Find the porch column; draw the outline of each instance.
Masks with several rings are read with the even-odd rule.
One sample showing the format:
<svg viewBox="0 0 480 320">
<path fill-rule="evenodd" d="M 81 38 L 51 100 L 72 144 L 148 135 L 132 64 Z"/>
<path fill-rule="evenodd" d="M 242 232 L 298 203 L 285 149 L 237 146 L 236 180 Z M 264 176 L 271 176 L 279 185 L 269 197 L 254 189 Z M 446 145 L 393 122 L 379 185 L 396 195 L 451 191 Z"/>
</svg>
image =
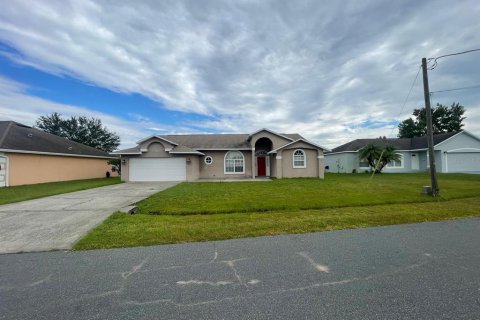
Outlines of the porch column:
<svg viewBox="0 0 480 320">
<path fill-rule="evenodd" d="M 255 179 L 255 149 L 253 146 L 251 153 L 251 158 L 252 158 L 251 162 L 252 178 Z"/>
<path fill-rule="evenodd" d="M 276 158 L 276 176 L 279 180 L 280 179 L 283 177 L 283 170 L 282 157 L 282 153 L 280 152 L 281 153 L 277 153 Z"/>
<path fill-rule="evenodd" d="M 318 176 L 320 179 L 324 179 L 324 175 L 325 165 L 323 152 L 322 150 L 318 150 L 318 157 L 317 155 L 318 163 Z"/>
</svg>

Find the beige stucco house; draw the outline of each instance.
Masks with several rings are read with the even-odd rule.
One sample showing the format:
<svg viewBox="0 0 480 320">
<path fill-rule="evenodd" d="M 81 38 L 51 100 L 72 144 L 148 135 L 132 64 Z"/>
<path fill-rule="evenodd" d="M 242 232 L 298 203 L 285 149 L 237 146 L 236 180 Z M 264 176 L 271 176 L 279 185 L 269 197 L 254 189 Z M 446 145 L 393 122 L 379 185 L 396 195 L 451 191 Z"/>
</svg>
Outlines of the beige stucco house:
<svg viewBox="0 0 480 320">
<path fill-rule="evenodd" d="M 188 135 L 163 135 L 151 136 L 140 141 L 136 147 L 111 153 L 122 157 L 122 181 L 192 181 L 200 179 L 234 179 L 266 177 L 284 178 L 303 177 L 324 177 L 324 148 L 307 140 L 298 134 L 280 134 L 267 129 L 262 129 L 250 134 L 210 134 Z"/>
<path fill-rule="evenodd" d="M 107 171 L 112 169 L 106 162 L 113 157 L 105 152 L 31 127 L 11 121 L 0 121 L 0 187 L 60 181 L 85 179 L 105 177 Z"/>
</svg>

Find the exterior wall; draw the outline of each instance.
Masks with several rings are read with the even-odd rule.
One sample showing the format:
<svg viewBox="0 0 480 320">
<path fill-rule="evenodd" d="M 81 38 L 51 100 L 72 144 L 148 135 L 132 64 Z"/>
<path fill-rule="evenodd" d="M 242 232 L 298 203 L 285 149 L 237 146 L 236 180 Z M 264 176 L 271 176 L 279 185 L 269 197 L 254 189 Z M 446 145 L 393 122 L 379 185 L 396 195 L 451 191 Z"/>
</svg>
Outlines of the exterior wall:
<svg viewBox="0 0 480 320">
<path fill-rule="evenodd" d="M 428 170 L 427 157 L 427 152 L 425 151 L 418 151 L 419 156 L 420 170 L 421 172 L 425 172 Z"/>
<path fill-rule="evenodd" d="M 357 153 L 351 153 L 326 154 L 325 155 L 325 166 L 329 166 L 328 172 L 337 173 L 352 173 L 353 169 L 357 169 L 357 172 L 362 172 L 369 169 L 359 168 L 359 162 Z"/>
<path fill-rule="evenodd" d="M 286 178 L 303 177 L 319 177 L 318 164 L 318 153 L 316 149 L 309 149 L 298 147 L 294 147 L 296 148 L 282 150 L 281 154 L 282 160 L 282 177 Z M 296 149 L 301 149 L 305 152 L 306 158 L 306 168 L 293 168 L 293 154 Z"/>
<path fill-rule="evenodd" d="M 244 155 L 244 159 L 245 173 L 241 174 L 224 174 L 224 162 L 225 156 L 228 151 L 200 151 L 206 155 L 204 156 L 199 156 L 199 178 L 204 179 L 232 179 L 239 178 L 252 177 L 252 155 L 251 151 L 241 150 L 242 154 Z M 204 160 L 206 156 L 210 156 L 214 159 L 211 165 L 206 165 Z"/>
<path fill-rule="evenodd" d="M 9 186 L 42 183 L 59 181 L 78 180 L 83 179 L 100 178 L 105 177 L 107 171 L 111 173 L 111 166 L 107 164 L 108 159 L 88 158 L 65 156 L 58 156 L 12 153 L 6 153 L 9 159 L 9 166 L 8 170 L 9 182 Z"/>
<path fill-rule="evenodd" d="M 194 155 L 190 156 L 188 156 L 186 162 L 186 175 L 187 181 L 193 181 L 198 180 L 200 176 L 199 171 L 200 156 Z"/>
<path fill-rule="evenodd" d="M 274 154 L 272 155 L 270 155 L 270 177 L 277 177 L 277 162 L 276 155 Z"/>
<path fill-rule="evenodd" d="M 402 167 L 390 167 L 386 166 L 383 170 L 382 172 L 389 173 L 404 173 L 419 172 L 419 170 L 412 170 L 412 164 L 411 166 L 412 160 L 411 161 L 412 156 L 412 152 L 406 151 L 400 151 L 398 152 L 402 154 L 403 159 L 402 160 Z"/>
<path fill-rule="evenodd" d="M 370 171 L 370 168 L 359 167 L 360 160 L 358 156 L 358 152 L 343 152 L 345 153 L 331 154 L 325 154 L 326 163 L 329 167 L 329 172 L 336 173 L 352 173 L 355 169 L 358 173 L 362 173 L 366 171 Z M 385 167 L 382 172 L 389 173 L 399 173 L 420 172 L 426 170 L 426 159 L 423 152 L 398 151 L 402 154 L 403 158 L 402 162 L 403 166 L 401 167 Z M 412 170 L 412 153 L 416 153 L 419 158 L 419 170 Z M 339 167 L 337 166 L 337 160 Z"/>
</svg>

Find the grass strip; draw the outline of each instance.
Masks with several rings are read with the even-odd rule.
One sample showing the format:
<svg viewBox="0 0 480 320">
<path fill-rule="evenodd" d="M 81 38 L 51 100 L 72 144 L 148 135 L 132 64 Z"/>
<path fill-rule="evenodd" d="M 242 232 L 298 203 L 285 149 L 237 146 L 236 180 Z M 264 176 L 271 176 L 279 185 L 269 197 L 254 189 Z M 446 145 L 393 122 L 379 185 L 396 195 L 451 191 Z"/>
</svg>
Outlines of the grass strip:
<svg viewBox="0 0 480 320">
<path fill-rule="evenodd" d="M 436 221 L 460 218 L 475 217 L 480 217 L 480 197 L 473 197 L 464 199 L 436 202 L 400 204 L 323 209 L 319 210 L 298 210 L 286 212 L 240 213 L 204 215 L 174 216 L 140 214 L 134 215 L 115 213 L 102 224 L 93 230 L 74 246 L 74 250 L 129 247 L 216 240 L 284 234 L 302 233 L 346 229 L 362 228 L 376 226 Z"/>
</svg>

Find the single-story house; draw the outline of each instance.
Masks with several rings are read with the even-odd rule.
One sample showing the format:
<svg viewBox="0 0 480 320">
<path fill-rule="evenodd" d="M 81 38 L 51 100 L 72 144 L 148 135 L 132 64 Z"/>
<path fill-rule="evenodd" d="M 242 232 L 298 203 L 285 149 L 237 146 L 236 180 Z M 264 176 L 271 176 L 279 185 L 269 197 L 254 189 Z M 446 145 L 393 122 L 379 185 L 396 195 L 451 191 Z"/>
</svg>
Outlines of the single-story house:
<svg viewBox="0 0 480 320">
<path fill-rule="evenodd" d="M 383 171 L 392 173 L 419 172 L 427 171 L 429 167 L 427 136 L 410 138 L 374 139 L 357 139 L 335 148 L 330 152 L 325 155 L 325 161 L 329 172 L 338 173 L 364 172 L 370 170 L 367 162 L 359 158 L 359 150 L 368 144 L 372 144 L 382 147 L 389 145 L 396 147 L 401 156 L 401 160 L 392 162 L 385 167 Z M 464 130 L 465 131 L 438 134 L 434 136 L 434 142 L 435 160 L 437 172 L 450 173 L 480 173 L 480 138 Z"/>
<path fill-rule="evenodd" d="M 268 177 L 284 178 L 297 177 L 324 177 L 324 148 L 304 138 L 298 134 L 280 134 L 267 129 L 262 129 L 250 134 L 211 134 L 157 135 L 148 137 L 139 141 L 137 146 L 129 149 L 117 151 L 112 154 L 121 156 L 122 171 L 121 175 L 122 181 L 191 181 L 199 179 L 222 179 Z"/>
<path fill-rule="evenodd" d="M 114 158 L 106 152 L 21 124 L 13 121 L 0 121 L 0 187 L 82 179 L 98 178 L 105 177 L 107 171 L 111 171 L 111 166 L 107 165 L 108 160 Z"/>
</svg>

